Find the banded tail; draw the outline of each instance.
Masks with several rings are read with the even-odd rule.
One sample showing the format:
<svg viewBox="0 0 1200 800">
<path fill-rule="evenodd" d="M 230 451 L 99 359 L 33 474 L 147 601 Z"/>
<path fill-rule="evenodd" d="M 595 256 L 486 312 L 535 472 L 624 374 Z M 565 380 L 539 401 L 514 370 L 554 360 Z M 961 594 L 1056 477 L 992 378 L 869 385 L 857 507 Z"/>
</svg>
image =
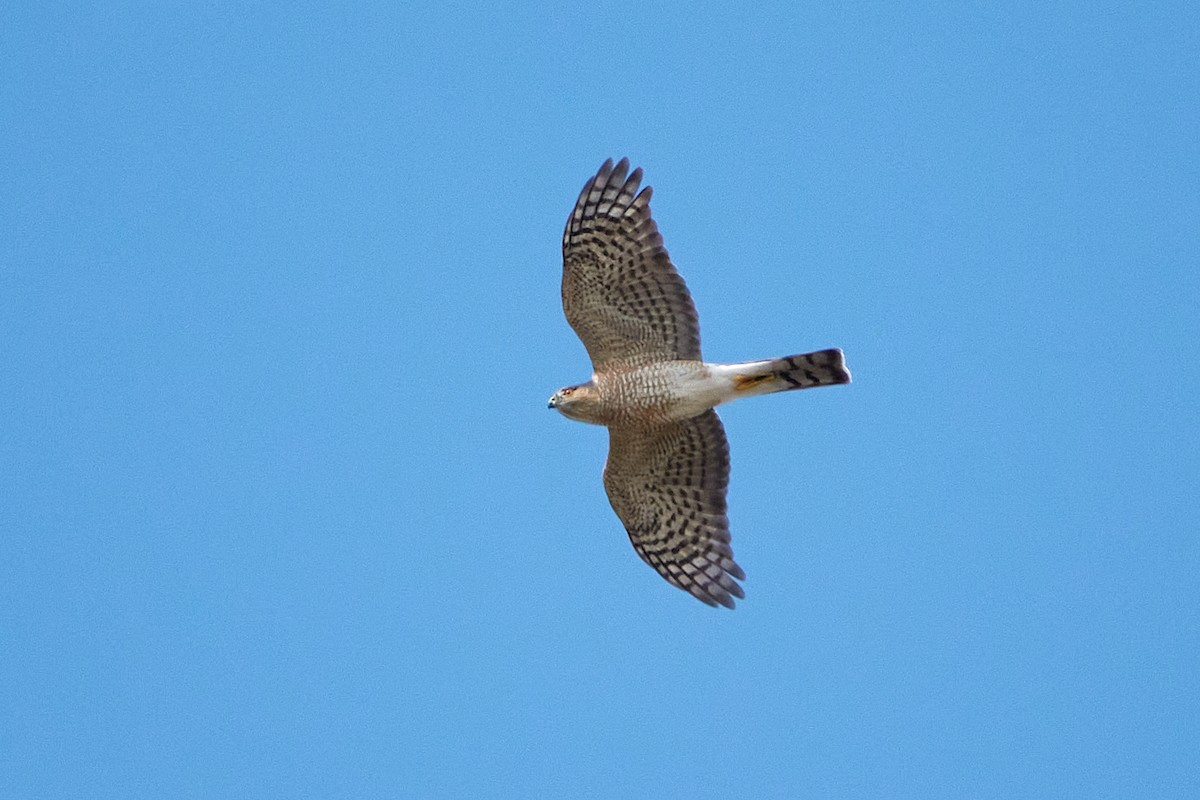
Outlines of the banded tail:
<svg viewBox="0 0 1200 800">
<path fill-rule="evenodd" d="M 823 386 L 849 383 L 852 377 L 845 366 L 843 352 L 835 348 L 804 354 L 793 355 L 776 359 L 723 366 L 733 378 L 734 397 L 742 397 Z"/>
</svg>

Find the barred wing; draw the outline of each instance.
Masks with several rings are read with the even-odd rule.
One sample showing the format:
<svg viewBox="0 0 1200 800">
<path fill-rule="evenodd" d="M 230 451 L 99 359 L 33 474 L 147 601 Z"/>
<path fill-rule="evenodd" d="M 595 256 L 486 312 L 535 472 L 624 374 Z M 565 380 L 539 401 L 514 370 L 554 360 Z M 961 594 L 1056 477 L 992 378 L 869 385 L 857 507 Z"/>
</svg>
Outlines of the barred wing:
<svg viewBox="0 0 1200 800">
<path fill-rule="evenodd" d="M 637 192 L 643 175 L 640 167 L 627 176 L 629 161 L 623 158 L 614 168 L 610 158 L 584 187 L 566 226 L 563 239 L 564 262 L 562 292 L 565 316 L 584 344 L 597 372 L 608 366 L 633 366 L 668 360 L 700 360 L 699 326 L 694 305 L 684 282 L 670 260 L 649 207 L 652 191 L 649 186 Z"/>
<path fill-rule="evenodd" d="M 610 427 L 610 450 L 604 474 L 604 484 L 612 506 L 623 523 L 638 555 L 671 583 L 713 607 L 719 604 L 734 608 L 734 597 L 744 598 L 743 588 L 735 581 L 746 577 L 733 558 L 726 509 L 726 493 L 729 475 L 729 451 L 723 427 L 715 411 L 710 410 L 696 417 L 663 427 L 650 428 Z"/>
</svg>

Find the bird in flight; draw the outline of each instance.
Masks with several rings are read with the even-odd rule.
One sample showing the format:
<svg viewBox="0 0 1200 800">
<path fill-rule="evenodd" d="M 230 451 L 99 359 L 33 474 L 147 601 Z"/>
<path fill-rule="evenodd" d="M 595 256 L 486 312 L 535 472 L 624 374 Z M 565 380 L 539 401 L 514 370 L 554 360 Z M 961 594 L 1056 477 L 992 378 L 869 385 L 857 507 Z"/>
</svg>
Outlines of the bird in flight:
<svg viewBox="0 0 1200 800">
<path fill-rule="evenodd" d="M 643 170 L 630 171 L 627 158 L 615 164 L 608 159 L 584 186 L 564 230 L 562 296 L 565 316 L 587 349 L 593 368 L 592 380 L 557 390 L 548 405 L 573 420 L 608 426 L 609 452 L 603 478 L 606 493 L 639 556 L 672 584 L 709 605 L 732 607 L 745 593 L 737 581 L 746 579 L 731 549 L 726 500 L 730 464 L 727 438 L 714 406 L 744 397 L 851 382 L 840 348 L 772 359 L 731 364 L 705 363 L 701 356 L 698 319 L 690 293 L 669 257 L 650 210 L 651 186 L 639 190 Z"/>
</svg>

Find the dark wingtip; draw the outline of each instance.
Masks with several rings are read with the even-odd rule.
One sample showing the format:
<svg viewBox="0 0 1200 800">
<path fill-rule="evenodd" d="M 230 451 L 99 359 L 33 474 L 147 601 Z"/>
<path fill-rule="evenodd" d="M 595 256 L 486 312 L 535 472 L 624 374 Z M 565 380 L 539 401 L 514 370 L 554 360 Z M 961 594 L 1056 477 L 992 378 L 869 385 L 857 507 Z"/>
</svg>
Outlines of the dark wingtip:
<svg viewBox="0 0 1200 800">
<path fill-rule="evenodd" d="M 618 186 L 623 185 L 626 181 L 629 168 L 629 162 L 627 158 L 622 158 L 613 168 L 605 183 L 609 186 Z"/>
<path fill-rule="evenodd" d="M 695 586 L 687 590 L 690 594 L 710 606 L 715 607 L 719 605 L 732 610 L 736 607 L 735 597 L 744 600 L 745 594 L 741 586 L 731 580 L 727 580 L 718 585 L 702 586 Z"/>
<path fill-rule="evenodd" d="M 614 165 L 612 158 L 608 158 L 603 163 L 592 178 L 585 184 L 584 191 L 584 195 L 591 188 L 595 186 L 603 186 L 608 180 L 613 171 Z"/>
</svg>

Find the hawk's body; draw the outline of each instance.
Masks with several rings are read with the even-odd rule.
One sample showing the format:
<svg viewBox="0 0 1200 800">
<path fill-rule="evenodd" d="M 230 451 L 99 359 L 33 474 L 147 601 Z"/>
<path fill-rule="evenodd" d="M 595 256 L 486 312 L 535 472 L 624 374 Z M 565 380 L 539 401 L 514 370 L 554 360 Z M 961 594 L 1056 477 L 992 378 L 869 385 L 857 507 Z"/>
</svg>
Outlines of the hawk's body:
<svg viewBox="0 0 1200 800">
<path fill-rule="evenodd" d="M 614 168 L 610 159 L 585 186 L 564 230 L 563 305 L 568 320 L 582 340 L 594 364 L 592 382 L 559 390 L 549 403 L 569 418 L 609 426 L 610 450 L 604 473 L 605 489 L 638 554 L 670 582 L 708 604 L 734 607 L 733 597 L 745 596 L 736 579 L 745 579 L 731 552 L 725 499 L 729 470 L 728 445 L 715 406 L 739 397 L 849 382 L 841 351 L 834 349 L 770 360 L 732 364 L 708 364 L 701 360 L 697 314 L 684 282 L 671 263 L 649 210 L 650 187 L 639 192 L 641 169 L 628 173 L 628 161 L 624 159 Z"/>
</svg>

